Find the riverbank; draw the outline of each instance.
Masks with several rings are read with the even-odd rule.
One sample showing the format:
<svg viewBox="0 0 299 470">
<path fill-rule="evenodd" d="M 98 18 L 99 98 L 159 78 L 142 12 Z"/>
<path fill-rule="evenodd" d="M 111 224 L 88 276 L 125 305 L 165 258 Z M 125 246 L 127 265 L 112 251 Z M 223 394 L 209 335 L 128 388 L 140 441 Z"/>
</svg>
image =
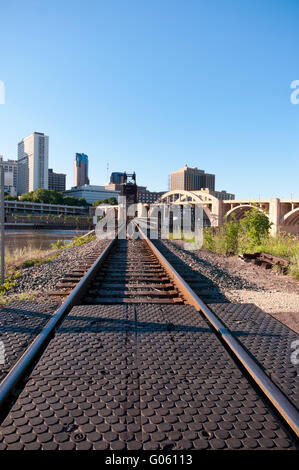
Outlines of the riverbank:
<svg viewBox="0 0 299 470">
<path fill-rule="evenodd" d="M 42 250 L 49 249 L 51 244 L 62 238 L 66 243 L 76 236 L 81 236 L 88 232 L 88 230 L 59 229 L 51 229 L 34 230 L 28 227 L 22 230 L 20 229 L 5 230 L 5 249 L 11 253 L 14 251 L 21 249 L 40 249 Z"/>
<path fill-rule="evenodd" d="M 27 300 L 50 301 L 48 293 L 54 289 L 58 281 L 72 269 L 79 268 L 83 260 L 95 252 L 100 253 L 107 244 L 106 240 L 99 240 L 89 235 L 81 237 L 62 249 L 55 249 L 44 252 L 43 255 L 36 259 L 32 258 L 22 262 L 16 265 L 11 267 L 15 269 L 10 276 L 8 283 L 9 289 L 0 296 L 0 304 L 5 305 L 12 300 Z"/>
</svg>

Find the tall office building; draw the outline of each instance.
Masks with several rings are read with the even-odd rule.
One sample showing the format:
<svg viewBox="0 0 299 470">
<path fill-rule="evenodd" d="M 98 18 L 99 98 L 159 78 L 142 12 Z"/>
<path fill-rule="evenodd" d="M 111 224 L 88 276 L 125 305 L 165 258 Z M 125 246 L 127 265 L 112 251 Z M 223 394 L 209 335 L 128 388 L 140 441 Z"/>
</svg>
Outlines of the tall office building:
<svg viewBox="0 0 299 470">
<path fill-rule="evenodd" d="M 9 159 L 7 161 L 3 160 L 3 156 L 0 156 L 0 162 L 3 166 L 4 170 L 4 187 L 5 191 L 9 193 L 12 197 L 16 195 L 17 187 L 18 161 Z"/>
<path fill-rule="evenodd" d="M 18 176 L 17 191 L 19 195 L 40 188 L 48 189 L 48 163 L 49 141 L 49 137 L 42 133 L 34 132 L 22 140 L 18 145 Z"/>
<path fill-rule="evenodd" d="M 50 190 L 54 190 L 60 192 L 61 192 L 65 191 L 66 187 L 66 174 L 57 173 L 53 172 L 53 169 L 49 169 L 48 172 L 48 189 Z"/>
<path fill-rule="evenodd" d="M 75 155 L 74 170 L 74 187 L 86 185 L 89 185 L 88 170 L 88 156 L 82 153 L 76 153 Z"/>
<path fill-rule="evenodd" d="M 123 184 L 124 182 L 124 172 L 112 172 L 110 178 L 110 183 L 113 184 Z"/>
<path fill-rule="evenodd" d="M 194 191 L 199 190 L 202 188 L 207 188 L 214 192 L 215 188 L 215 174 L 208 174 L 204 171 L 197 168 L 189 168 L 186 164 L 183 168 L 171 173 L 170 178 L 170 190 L 178 190 L 178 189 L 190 191 Z"/>
<path fill-rule="evenodd" d="M 105 189 L 108 190 L 117 191 L 121 191 L 125 180 L 125 176 L 124 172 L 112 172 L 110 178 L 110 182 L 105 184 Z"/>
</svg>

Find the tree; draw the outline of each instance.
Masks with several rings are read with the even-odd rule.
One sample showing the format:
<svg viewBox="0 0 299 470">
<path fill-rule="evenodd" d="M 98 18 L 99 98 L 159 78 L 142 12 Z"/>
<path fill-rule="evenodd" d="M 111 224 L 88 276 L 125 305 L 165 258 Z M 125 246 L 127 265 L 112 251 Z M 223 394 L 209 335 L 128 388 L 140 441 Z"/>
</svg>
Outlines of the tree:
<svg viewBox="0 0 299 470">
<path fill-rule="evenodd" d="M 226 254 L 230 255 L 234 255 L 237 253 L 238 249 L 238 241 L 240 225 L 238 221 L 235 217 L 234 213 L 229 222 L 225 218 L 225 246 Z"/>
<path fill-rule="evenodd" d="M 109 197 L 111 198 L 102 199 L 104 200 L 99 200 L 95 201 L 92 205 L 95 207 L 98 207 L 96 206 L 104 204 L 111 205 L 117 205 L 118 203 L 117 199 L 114 197 Z"/>
<path fill-rule="evenodd" d="M 18 200 L 18 197 L 16 196 L 11 196 L 9 193 L 5 192 L 4 193 L 4 199 L 7 200 L 11 201 Z"/>
<path fill-rule="evenodd" d="M 83 206 L 85 207 L 89 205 L 84 198 L 78 198 L 67 196 L 63 196 L 63 193 L 52 190 L 48 190 L 43 188 L 39 188 L 34 191 L 29 192 L 24 194 L 20 196 L 20 201 L 27 202 L 43 203 L 47 204 L 62 205 Z"/>
<path fill-rule="evenodd" d="M 245 215 L 241 221 L 241 226 L 251 241 L 255 244 L 260 244 L 264 238 L 265 238 L 269 235 L 269 231 L 272 224 L 270 222 L 268 216 L 257 208 L 253 206 L 253 208 L 247 211 Z"/>
</svg>

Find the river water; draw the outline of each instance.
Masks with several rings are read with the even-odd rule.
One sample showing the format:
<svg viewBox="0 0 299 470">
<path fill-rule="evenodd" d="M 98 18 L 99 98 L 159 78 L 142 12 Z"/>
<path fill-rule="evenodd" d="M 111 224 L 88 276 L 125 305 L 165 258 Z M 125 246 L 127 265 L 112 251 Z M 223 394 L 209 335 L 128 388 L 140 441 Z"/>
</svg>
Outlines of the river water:
<svg viewBox="0 0 299 470">
<path fill-rule="evenodd" d="M 12 230 L 5 230 L 5 248 L 11 253 L 20 249 L 38 249 L 45 250 L 50 248 L 51 243 L 55 242 L 58 240 L 62 240 L 66 242 L 70 241 L 74 236 L 79 236 L 87 233 L 86 231 L 74 230 L 36 230 L 32 231 L 28 230 L 20 230 L 16 231 Z"/>
</svg>

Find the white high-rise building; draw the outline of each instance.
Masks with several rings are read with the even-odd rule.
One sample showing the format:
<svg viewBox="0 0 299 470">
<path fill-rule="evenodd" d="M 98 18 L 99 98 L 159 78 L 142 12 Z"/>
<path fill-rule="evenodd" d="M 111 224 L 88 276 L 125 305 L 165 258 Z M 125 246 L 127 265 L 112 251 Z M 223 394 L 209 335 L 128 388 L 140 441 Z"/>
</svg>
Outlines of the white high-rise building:
<svg viewBox="0 0 299 470">
<path fill-rule="evenodd" d="M 18 183 L 17 190 L 19 195 L 41 188 L 48 189 L 48 163 L 49 141 L 49 137 L 42 133 L 34 132 L 22 140 L 18 145 Z"/>
</svg>

